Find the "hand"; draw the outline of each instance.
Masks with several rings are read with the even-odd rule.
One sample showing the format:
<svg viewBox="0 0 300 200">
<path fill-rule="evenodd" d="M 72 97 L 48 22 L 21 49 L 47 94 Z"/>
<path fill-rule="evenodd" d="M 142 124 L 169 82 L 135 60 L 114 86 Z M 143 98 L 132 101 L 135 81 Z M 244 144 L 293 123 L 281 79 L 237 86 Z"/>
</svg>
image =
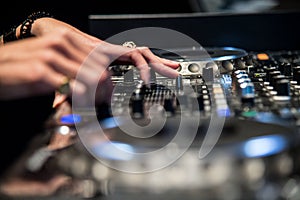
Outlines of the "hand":
<svg viewBox="0 0 300 200">
<path fill-rule="evenodd" d="M 72 37 L 67 34 L 55 34 L 55 36 L 51 34 L 47 36 L 27 39 L 8 43 L 0 48 L 0 99 L 11 99 L 25 97 L 47 93 L 55 90 L 65 81 L 66 77 L 75 78 L 78 71 L 82 63 L 86 56 L 86 53 L 80 49 L 75 48 L 74 44 L 72 44 Z"/>
<path fill-rule="evenodd" d="M 106 49 L 100 53 L 104 53 L 110 56 L 115 56 L 113 63 L 119 64 L 117 63 L 133 64 L 140 70 L 141 74 L 141 79 L 148 83 L 150 78 L 149 65 L 154 68 L 154 70 L 164 76 L 172 78 L 177 77 L 178 73 L 175 69 L 179 68 L 179 64 L 180 63 L 162 58 L 155 55 L 146 47 L 140 47 L 133 49 L 129 50 L 129 49 L 120 45 L 114 45 L 103 41 L 97 38 L 87 34 L 68 24 L 58 20 L 51 18 L 42 18 L 37 20 L 33 25 L 31 33 L 37 36 L 42 36 L 47 35 L 53 33 L 66 33 L 72 34 L 73 42 L 78 48 L 85 48 L 86 52 L 90 52 L 98 46 L 101 45 Z"/>
<path fill-rule="evenodd" d="M 110 75 L 107 69 L 111 63 L 126 63 L 135 65 L 140 71 L 142 80 L 147 84 L 150 78 L 149 67 L 150 66 L 163 75 L 169 77 L 176 77 L 179 73 L 175 70 L 179 65 L 179 63 L 164 59 L 156 56 L 146 47 L 140 47 L 132 49 L 118 45 L 108 43 L 85 33 L 68 24 L 52 18 L 42 18 L 35 21 L 32 27 L 32 32 L 36 37 L 8 43 L 0 48 L 0 99 L 8 99 L 24 97 L 46 93 L 58 89 L 64 82 L 67 78 L 71 80 L 71 89 L 76 85 L 76 92 L 85 93 L 89 87 L 100 83 L 101 87 L 97 96 L 102 101 L 108 101 L 112 90 L 112 84 L 109 77 Z"/>
</svg>

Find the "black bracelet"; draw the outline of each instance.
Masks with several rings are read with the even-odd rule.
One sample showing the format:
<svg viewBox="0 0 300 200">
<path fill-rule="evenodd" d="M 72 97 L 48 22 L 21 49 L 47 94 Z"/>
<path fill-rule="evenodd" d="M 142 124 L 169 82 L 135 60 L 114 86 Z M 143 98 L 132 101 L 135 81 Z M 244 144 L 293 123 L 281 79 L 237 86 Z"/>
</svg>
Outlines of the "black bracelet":
<svg viewBox="0 0 300 200">
<path fill-rule="evenodd" d="M 20 39 L 28 38 L 34 36 L 31 33 L 32 24 L 33 24 L 35 20 L 40 18 L 47 17 L 53 17 L 52 15 L 46 12 L 42 12 L 41 11 L 33 13 L 32 14 L 28 16 L 26 20 L 22 23 L 20 30 Z"/>
<path fill-rule="evenodd" d="M 16 32 L 16 28 L 14 27 L 10 29 L 11 30 L 3 34 L 3 43 L 7 43 L 8 42 L 17 40 Z"/>
</svg>

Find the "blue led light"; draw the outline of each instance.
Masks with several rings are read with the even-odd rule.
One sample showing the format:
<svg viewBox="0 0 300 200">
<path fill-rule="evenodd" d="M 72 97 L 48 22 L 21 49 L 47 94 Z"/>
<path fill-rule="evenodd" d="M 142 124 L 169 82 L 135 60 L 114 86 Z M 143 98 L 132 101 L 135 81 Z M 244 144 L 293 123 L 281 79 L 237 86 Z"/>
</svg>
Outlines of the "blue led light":
<svg viewBox="0 0 300 200">
<path fill-rule="evenodd" d="M 260 157 L 269 156 L 278 153 L 282 151 L 286 148 L 287 144 L 287 143 L 286 139 L 282 136 L 278 135 L 269 135 L 267 136 L 263 136 L 254 138 L 247 141 L 242 145 L 242 150 L 244 155 L 251 158 L 256 157 Z"/>
<path fill-rule="evenodd" d="M 121 160 L 125 161 L 126 160 L 130 160 L 133 158 L 133 154 L 135 153 L 134 149 L 131 145 L 119 142 L 107 141 L 109 142 L 101 142 L 93 147 L 92 150 L 92 151 L 97 157 L 112 160 Z"/>
<path fill-rule="evenodd" d="M 81 116 L 77 114 L 67 114 L 69 115 L 65 115 L 60 118 L 60 122 L 64 124 L 73 124 L 81 122 Z"/>
<path fill-rule="evenodd" d="M 237 57 L 235 56 L 222 56 L 218 57 L 212 59 L 215 61 L 219 61 L 228 60 L 234 59 Z"/>
<path fill-rule="evenodd" d="M 227 117 L 231 115 L 230 110 L 229 108 L 223 108 L 221 109 L 217 109 L 217 112 L 218 116 L 223 117 Z"/>
<path fill-rule="evenodd" d="M 118 122 L 116 122 L 117 118 L 117 117 L 112 117 L 104 119 L 100 122 L 101 127 L 105 129 L 107 129 L 114 128 L 119 126 Z"/>
</svg>

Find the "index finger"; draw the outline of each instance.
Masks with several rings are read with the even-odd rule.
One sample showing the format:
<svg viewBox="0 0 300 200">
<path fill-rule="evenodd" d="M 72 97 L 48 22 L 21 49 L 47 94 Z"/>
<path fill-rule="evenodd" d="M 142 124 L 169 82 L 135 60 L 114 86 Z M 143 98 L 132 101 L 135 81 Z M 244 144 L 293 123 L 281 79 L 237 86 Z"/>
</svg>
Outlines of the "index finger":
<svg viewBox="0 0 300 200">
<path fill-rule="evenodd" d="M 171 78 L 176 78 L 179 74 L 180 73 L 176 70 L 179 66 L 179 64 L 178 62 L 162 58 L 159 57 L 152 53 L 150 49 L 146 47 L 138 47 L 140 50 L 144 58 L 150 63 L 152 68 L 158 73 L 164 76 Z"/>
</svg>

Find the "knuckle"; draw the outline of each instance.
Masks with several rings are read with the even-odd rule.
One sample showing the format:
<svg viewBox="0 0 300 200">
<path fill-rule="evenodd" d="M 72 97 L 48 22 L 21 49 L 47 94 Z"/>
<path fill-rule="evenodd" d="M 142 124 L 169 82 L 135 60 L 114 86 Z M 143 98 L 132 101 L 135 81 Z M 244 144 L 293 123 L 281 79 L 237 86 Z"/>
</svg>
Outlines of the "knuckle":
<svg viewBox="0 0 300 200">
<path fill-rule="evenodd" d="M 69 31 L 65 29 L 61 29 L 57 32 L 56 33 L 54 38 L 58 39 L 59 40 L 64 40 L 68 37 L 69 33 Z"/>
<path fill-rule="evenodd" d="M 131 58 L 135 60 L 136 59 L 140 58 L 142 55 L 142 54 L 141 50 L 137 49 L 132 49 L 134 50 L 130 51 L 130 54 L 129 54 Z"/>
<path fill-rule="evenodd" d="M 45 62 L 50 62 L 54 60 L 55 60 L 56 54 L 56 53 L 53 49 L 49 48 L 51 49 L 47 49 L 43 51 L 39 52 L 39 55 L 42 61 Z"/>
<path fill-rule="evenodd" d="M 150 51 L 149 47 L 145 46 L 142 46 L 137 48 L 138 49 L 141 51 Z"/>
<path fill-rule="evenodd" d="M 47 43 L 49 47 L 53 47 L 62 46 L 66 40 L 67 38 L 68 33 L 64 31 L 61 31 L 56 34 L 54 35 L 50 35 L 52 36 L 47 38 L 49 39 L 45 42 Z"/>
<path fill-rule="evenodd" d="M 47 67 L 45 63 L 43 62 L 37 61 L 33 61 L 31 65 L 31 68 L 30 79 L 36 81 L 43 81 L 47 75 L 48 74 L 47 69 Z"/>
</svg>

